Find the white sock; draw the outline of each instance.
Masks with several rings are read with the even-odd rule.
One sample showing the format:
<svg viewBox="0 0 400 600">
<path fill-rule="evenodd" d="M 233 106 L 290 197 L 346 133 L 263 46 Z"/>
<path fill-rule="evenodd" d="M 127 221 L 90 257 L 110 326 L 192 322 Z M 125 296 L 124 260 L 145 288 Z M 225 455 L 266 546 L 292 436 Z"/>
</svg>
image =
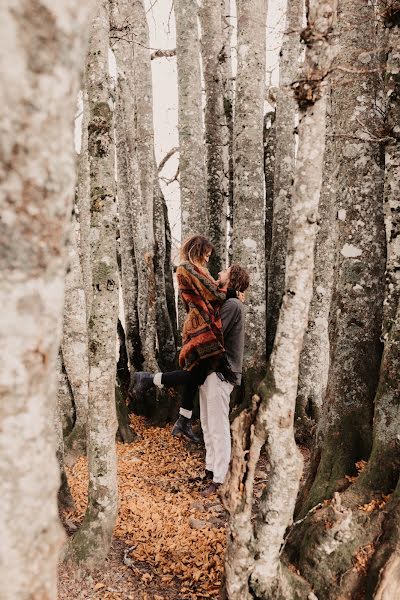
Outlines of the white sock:
<svg viewBox="0 0 400 600">
<path fill-rule="evenodd" d="M 160 372 L 158 373 L 156 373 L 153 378 L 153 384 L 159 388 L 162 389 L 164 386 L 161 382 L 162 373 Z"/>
<path fill-rule="evenodd" d="M 192 415 L 192 411 L 187 409 L 181 408 L 179 410 L 179 414 L 183 416 L 188 419 L 191 419 Z"/>
</svg>

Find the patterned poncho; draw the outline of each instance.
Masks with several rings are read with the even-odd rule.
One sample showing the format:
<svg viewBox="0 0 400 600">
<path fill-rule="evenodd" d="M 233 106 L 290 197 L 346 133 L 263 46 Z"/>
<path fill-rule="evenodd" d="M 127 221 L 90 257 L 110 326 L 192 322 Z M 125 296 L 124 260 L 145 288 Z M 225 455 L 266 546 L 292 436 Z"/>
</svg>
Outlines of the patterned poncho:
<svg viewBox="0 0 400 600">
<path fill-rule="evenodd" d="M 182 347 L 179 358 L 179 363 L 181 368 L 189 371 L 199 364 L 202 360 L 212 357 L 217 357 L 224 352 L 222 326 L 220 315 L 220 307 L 226 296 L 226 290 L 220 290 L 212 278 L 201 272 L 192 263 L 186 262 L 178 267 L 176 272 L 180 294 L 185 306 L 187 313 L 182 332 Z"/>
</svg>

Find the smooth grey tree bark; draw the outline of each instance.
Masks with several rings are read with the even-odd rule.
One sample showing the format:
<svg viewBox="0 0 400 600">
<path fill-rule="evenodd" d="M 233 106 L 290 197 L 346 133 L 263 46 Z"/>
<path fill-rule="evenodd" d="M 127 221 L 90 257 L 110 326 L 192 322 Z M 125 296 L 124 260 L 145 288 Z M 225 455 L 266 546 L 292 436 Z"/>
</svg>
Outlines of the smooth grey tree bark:
<svg viewBox="0 0 400 600">
<path fill-rule="evenodd" d="M 251 277 L 251 284 L 246 302 L 246 342 L 244 364 L 244 381 L 248 389 L 253 389 L 260 380 L 265 364 L 265 224 L 264 197 L 263 146 L 263 119 L 266 49 L 266 0 L 239 0 L 237 4 L 238 40 L 237 52 L 238 58 L 236 86 L 234 130 L 234 201 L 233 224 L 233 262 L 239 263 L 249 270 Z"/>
<path fill-rule="evenodd" d="M 0 411 L 0 473 L 2 484 L 0 503 L 2 540 L 0 554 L 1 595 L 4 600 L 55 599 L 58 556 L 63 537 L 58 517 L 57 496 L 60 481 L 53 422 L 56 397 L 56 360 L 61 337 L 67 238 L 75 183 L 73 124 L 81 68 L 84 56 L 91 3 L 61 0 L 57 2 L 27 2 L 20 0 L 5 0 L 0 7 L 2 85 L 0 89 L 1 107 L 0 198 L 2 251 L 0 259 L 1 281 L 0 287 L 2 356 L 0 363 L 0 385 L 2 392 Z"/>
<path fill-rule="evenodd" d="M 229 150 L 229 133 L 226 123 L 226 117 L 224 107 L 224 74 L 223 65 L 226 59 L 224 52 L 225 51 L 221 5 L 214 0 L 203 0 L 200 11 L 202 64 L 205 88 L 205 133 L 207 176 L 207 193 L 208 203 L 207 208 L 209 227 L 209 238 L 215 247 L 215 251 L 210 260 L 210 270 L 215 277 L 226 263 L 227 243 L 227 218 L 229 183 L 226 177 L 227 160 L 226 151 Z"/>
<path fill-rule="evenodd" d="M 328 100 L 327 137 L 324 160 L 323 183 L 319 208 L 319 227 L 316 240 L 313 296 L 310 307 L 307 331 L 304 340 L 300 361 L 299 378 L 296 408 L 296 431 L 298 439 L 308 445 L 313 443 L 317 426 L 322 409 L 327 385 L 330 360 L 330 348 L 329 331 L 330 313 L 335 273 L 338 220 L 342 215 L 336 209 L 336 182 L 338 170 L 336 161 L 335 144 L 330 123 L 330 100 Z"/>
<path fill-rule="evenodd" d="M 297 107 L 291 86 L 299 74 L 299 63 L 301 48 L 299 35 L 303 25 L 304 7 L 304 0 L 288 0 L 287 7 L 285 30 L 279 62 L 279 84 L 276 95 L 276 114 L 275 119 L 276 137 L 275 160 L 274 193 L 271 250 L 268 271 L 267 315 L 266 319 L 267 335 L 267 357 L 271 353 L 275 336 L 280 307 L 285 288 L 285 269 L 288 229 L 293 181 L 295 166 L 295 134 Z"/>
<path fill-rule="evenodd" d="M 83 115 L 82 120 L 81 145 L 79 155 L 77 159 L 78 165 L 78 176 L 76 192 L 76 202 L 78 209 L 78 218 L 79 226 L 78 247 L 85 293 L 86 305 L 86 312 L 87 320 L 89 320 L 93 295 L 92 282 L 92 273 L 90 243 L 90 171 L 88 151 L 88 131 L 89 113 L 88 96 L 86 84 L 86 73 L 83 78 L 82 95 L 82 107 Z"/>
<path fill-rule="evenodd" d="M 294 89 L 300 112 L 299 143 L 294 183 L 287 252 L 287 283 L 279 318 L 276 337 L 266 376 L 259 388 L 260 396 L 253 396 L 252 408 L 243 412 L 233 425 L 234 441 L 231 469 L 224 490 L 225 505 L 230 513 L 228 544 L 225 562 L 228 599 L 254 599 L 295 598 L 291 574 L 284 570 L 281 560 L 281 550 L 286 529 L 291 524 L 302 470 L 303 461 L 294 439 L 294 415 L 300 354 L 312 294 L 314 247 L 317 230 L 318 203 L 322 184 L 322 174 L 325 139 L 326 91 L 325 78 L 331 66 L 333 55 L 332 33 L 336 15 L 335 1 L 316 0 L 309 2 L 307 9 L 307 26 L 302 35 L 307 34 L 307 45 L 302 77 Z M 265 443 L 270 466 L 268 483 L 262 494 L 255 524 L 252 524 L 252 508 L 254 473 L 261 450 Z M 306 597 L 311 588 L 304 587 L 302 597 Z"/>
<path fill-rule="evenodd" d="M 200 54 L 200 46 L 198 30 L 198 5 L 196 0 L 174 0 L 174 8 L 176 25 L 178 86 L 178 118 L 179 140 L 179 159 L 181 206 L 182 240 L 196 232 L 208 236 L 207 193 L 207 184 L 202 105 Z"/>
<path fill-rule="evenodd" d="M 114 148 L 113 141 L 113 113 L 111 108 L 108 66 L 109 32 L 109 0 L 101 0 L 92 27 L 87 64 L 87 78 L 90 116 L 88 128 L 88 146 L 90 165 L 91 203 L 91 245 L 93 296 L 89 326 L 89 406 L 87 443 L 89 478 L 88 506 L 81 527 L 73 537 L 67 549 L 67 557 L 84 564 L 89 568 L 95 567 L 105 559 L 109 549 L 118 508 L 117 467 L 115 440 L 117 424 L 115 400 L 116 356 L 116 340 L 118 305 L 118 275 L 116 257 L 116 218 Z"/>
<path fill-rule="evenodd" d="M 332 303 L 331 356 L 325 402 L 318 433 L 318 447 L 320 451 L 315 454 L 313 470 L 318 466 L 318 472 L 302 508 L 302 514 L 347 484 L 346 476 L 355 472 L 355 463 L 361 459 L 367 459 L 371 450 L 373 409 L 373 402 L 377 387 L 382 350 L 380 338 L 381 332 L 386 247 L 382 201 L 378 203 L 377 198 L 382 198 L 384 177 L 382 144 L 377 142 L 373 124 L 380 114 L 376 106 L 380 82 L 378 71 L 381 66 L 379 53 L 365 50 L 365 40 L 369 39 L 369 48 L 373 48 L 376 33 L 375 6 L 359 1 L 342 0 L 339 23 L 340 46 L 338 60 L 340 67 L 332 92 L 332 126 L 335 139 L 335 154 L 338 167 L 336 181 L 336 196 L 338 216 L 338 237 L 337 268 Z M 347 69 L 352 70 L 352 84 L 348 85 Z"/>
<path fill-rule="evenodd" d="M 232 234 L 233 212 L 233 124 L 234 102 L 234 84 L 232 64 L 232 11 L 231 0 L 221 0 L 222 22 L 223 47 L 220 60 L 222 71 L 223 101 L 225 121 L 225 125 L 227 129 L 227 144 L 224 148 L 223 159 L 224 157 L 224 190 L 226 190 L 228 210 L 227 216 L 228 218 L 228 262 L 230 262 L 232 254 Z"/>
<path fill-rule="evenodd" d="M 89 372 L 88 343 L 88 336 L 85 293 L 77 244 L 77 230 L 75 217 L 73 217 L 69 239 L 68 251 L 69 257 L 65 282 L 64 320 L 63 325 L 63 335 L 61 344 L 63 363 L 72 393 L 75 412 L 75 420 L 73 429 L 65 440 L 64 447 L 65 454 L 64 459 L 67 465 L 71 465 L 82 455 L 86 453 L 86 430 L 88 411 Z"/>
</svg>

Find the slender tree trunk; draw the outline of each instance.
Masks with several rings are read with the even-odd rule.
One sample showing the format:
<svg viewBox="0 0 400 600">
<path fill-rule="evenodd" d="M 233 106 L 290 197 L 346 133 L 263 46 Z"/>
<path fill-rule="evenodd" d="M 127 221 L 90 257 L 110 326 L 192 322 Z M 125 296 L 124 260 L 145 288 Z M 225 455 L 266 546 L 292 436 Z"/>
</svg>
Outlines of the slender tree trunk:
<svg viewBox="0 0 400 600">
<path fill-rule="evenodd" d="M 2 392 L 0 411 L 0 469 L 3 486 L 0 503 L 2 525 L 0 567 L 1 593 L 3 600 L 55 599 L 58 556 L 63 537 L 58 517 L 57 496 L 60 478 L 55 453 L 55 439 L 52 423 L 56 393 L 56 359 L 61 336 L 67 235 L 71 212 L 75 180 L 74 169 L 73 124 L 81 65 L 84 57 L 90 3 L 61 0 L 57 3 L 13 1 L 2 2 L 0 9 L 1 37 L 3 49 L 1 98 L 2 114 L 0 118 L 2 135 L 0 165 L 2 174 L 0 188 L 1 224 L 1 282 L 0 286 L 2 358 L 0 362 L 0 385 Z"/>
<path fill-rule="evenodd" d="M 216 0 L 203 0 L 200 12 L 200 18 L 202 34 L 201 41 L 201 48 L 206 97 L 205 114 L 205 131 L 207 176 L 209 237 L 215 248 L 215 252 L 210 261 L 210 269 L 215 277 L 226 263 L 227 199 L 228 188 L 224 170 L 224 154 L 229 144 L 228 130 L 225 124 L 223 72 L 224 50 L 223 27 L 221 5 Z"/>
<path fill-rule="evenodd" d="M 118 507 L 117 470 L 115 435 L 117 428 L 115 401 L 116 354 L 116 340 L 118 305 L 118 276 L 116 258 L 116 236 L 115 185 L 113 133 L 113 115 L 110 105 L 110 94 L 108 68 L 109 28 L 109 0 L 101 0 L 92 27 L 88 58 L 87 73 L 90 114 L 88 147 L 89 151 L 91 188 L 91 221 L 93 301 L 89 323 L 89 363 L 90 367 L 88 436 L 87 440 L 90 481 L 88 505 L 82 525 L 73 538 L 68 550 L 68 555 L 92 568 L 104 560 L 109 550 Z"/>
<path fill-rule="evenodd" d="M 276 132 L 275 115 L 275 111 L 266 113 L 264 117 L 264 127 L 263 131 L 264 141 L 264 166 L 265 188 L 265 251 L 266 271 L 267 287 L 268 285 L 268 270 L 271 252 L 273 211 L 274 191 L 275 163 Z"/>
<path fill-rule="evenodd" d="M 254 389 L 259 380 L 265 364 L 265 221 L 264 200 L 263 143 L 263 116 L 265 76 L 266 44 L 265 28 L 266 18 L 266 0 L 239 0 L 237 5 L 238 25 L 238 68 L 237 72 L 234 135 L 234 203 L 233 226 L 233 261 L 239 263 L 249 270 L 251 275 L 250 291 L 247 299 L 246 336 L 244 371 L 245 385 L 250 389 Z"/>
<path fill-rule="evenodd" d="M 323 184 L 319 209 L 319 228 L 316 241 L 313 294 L 310 310 L 307 330 L 304 340 L 300 362 L 298 392 L 296 410 L 296 434 L 302 443 L 310 444 L 314 438 L 315 430 L 321 413 L 328 381 L 330 358 L 329 325 L 335 268 L 337 243 L 337 215 L 335 185 L 338 172 L 336 163 L 335 146 L 332 136 L 332 129 L 329 125 L 329 118 L 328 123 L 323 175 Z"/>
<path fill-rule="evenodd" d="M 142 341 L 144 335 L 148 338 L 151 331 L 154 338 L 151 342 L 155 352 L 156 341 L 158 344 L 158 356 L 171 369 L 175 359 L 176 350 L 173 321 L 168 310 L 166 295 L 166 276 L 173 266 L 165 264 L 166 252 L 166 214 L 164 210 L 164 201 L 160 187 L 154 149 L 153 99 L 150 45 L 147 20 L 143 0 L 136 0 L 133 5 L 133 14 L 134 32 L 136 43 L 134 47 L 134 78 L 136 114 L 136 135 L 142 197 L 143 221 L 147 227 L 146 238 L 141 224 L 141 234 L 146 239 L 138 258 L 141 263 L 148 261 L 149 265 L 147 272 L 147 285 L 143 287 L 143 294 L 147 307 L 147 314 L 142 327 Z M 158 368 L 156 356 L 147 358 L 145 353 L 145 360 L 153 370 Z M 145 339 L 142 347 L 147 348 Z"/>
<path fill-rule="evenodd" d="M 200 45 L 198 31 L 198 5 L 196 0 L 174 0 L 174 6 L 176 26 L 177 50 L 178 89 L 178 109 L 180 184 L 181 200 L 182 240 L 194 233 L 208 235 L 207 196 L 207 181 L 202 114 L 201 73 L 200 62 Z"/>
<path fill-rule="evenodd" d="M 228 261 L 230 262 L 232 251 L 233 198 L 233 123 L 234 101 L 234 90 L 232 64 L 232 43 L 231 38 L 233 26 L 231 25 L 232 13 L 231 0 L 221 0 L 222 22 L 223 48 L 220 58 L 220 62 L 222 70 L 223 97 L 223 101 L 225 120 L 224 124 L 227 129 L 223 156 L 224 162 L 224 189 L 227 196 L 227 229 Z"/>
<path fill-rule="evenodd" d="M 73 464 L 78 457 L 86 452 L 86 430 L 88 407 L 89 364 L 88 359 L 88 339 L 85 292 L 83 285 L 81 265 L 79 258 L 76 237 L 76 225 L 75 218 L 73 218 L 70 235 L 69 250 L 69 263 L 66 274 L 64 312 L 63 337 L 61 345 L 64 365 L 73 396 L 75 411 L 75 419 L 74 428 L 65 441 L 65 456 L 67 464 Z"/>
<path fill-rule="evenodd" d="M 271 251 L 268 272 L 267 319 L 267 356 L 271 353 L 275 336 L 280 306 L 285 289 L 285 268 L 288 228 L 295 163 L 295 146 L 296 104 L 291 86 L 298 74 L 299 69 L 300 45 L 299 33 L 302 28 L 304 9 L 304 0 L 287 0 L 286 30 L 280 55 L 279 70 L 279 87 L 277 91 L 275 128 L 276 133 L 274 192 Z"/>
<path fill-rule="evenodd" d="M 128 160 L 125 110 L 124 105 L 124 84 L 121 80 L 122 76 L 120 72 L 118 76 L 115 118 L 115 131 L 117 162 L 118 215 L 119 220 L 121 268 L 122 292 L 124 308 L 126 342 L 130 369 L 141 370 L 143 363 L 143 357 L 141 351 L 141 343 L 139 329 L 139 320 L 137 304 L 138 294 L 138 277 L 136 264 L 134 240 L 132 223 L 134 218 L 132 211 L 131 194 L 135 192 L 131 188 L 132 179 L 131 172 L 131 164 Z"/>
<path fill-rule="evenodd" d="M 81 146 L 78 161 L 78 175 L 76 199 L 78 208 L 79 236 L 79 241 L 78 245 L 80 261 L 82 270 L 83 282 L 85 292 L 87 321 L 89 320 L 93 295 L 92 282 L 92 273 L 90 243 L 90 172 L 88 150 L 88 133 L 89 111 L 87 87 L 85 73 L 84 80 L 84 84 L 82 88 L 82 106 L 83 114 L 82 123 Z"/>
<path fill-rule="evenodd" d="M 60 484 L 58 492 L 58 505 L 59 511 L 70 509 L 74 509 L 74 502 L 69 487 L 64 464 L 64 446 L 63 423 L 63 416 L 62 412 L 63 404 L 63 392 L 66 391 L 67 399 L 69 395 L 72 402 L 72 395 L 68 380 L 63 365 L 61 352 L 59 352 L 57 358 L 57 388 L 58 392 L 57 397 L 58 401 L 54 405 L 53 421 L 56 440 L 56 455 L 59 466 L 60 474 Z"/>
<path fill-rule="evenodd" d="M 324 80 L 331 64 L 333 52 L 331 40 L 335 14 L 335 1 L 317 0 L 308 4 L 306 29 L 302 35 L 308 34 L 303 78 L 295 90 L 300 112 L 299 145 L 289 226 L 287 265 L 287 285 L 280 314 L 275 342 L 266 377 L 260 386 L 261 399 L 254 395 L 252 411 L 245 411 L 235 428 L 233 457 L 228 481 L 225 485 L 225 504 L 231 514 L 225 563 L 228 594 L 229 599 L 261 598 L 266 599 L 293 598 L 287 575 L 283 576 L 280 555 L 286 529 L 291 524 L 303 463 L 301 456 L 295 445 L 293 424 L 300 353 L 312 294 L 314 247 L 317 229 L 317 213 L 321 187 L 325 133 L 326 98 Z M 271 468 L 267 485 L 262 495 L 254 531 L 251 520 L 254 473 L 261 449 L 265 443 Z"/>
<path fill-rule="evenodd" d="M 376 200 L 383 195 L 383 157 L 381 144 L 376 142 L 376 132 L 370 128 L 379 117 L 375 104 L 379 78 L 376 72 L 379 65 L 377 53 L 365 54 L 365 40 L 368 39 L 371 49 L 375 39 L 375 7 L 362 1 L 342 0 L 339 13 L 340 47 L 338 61 L 342 67 L 358 71 L 352 77 L 352 85 L 348 84 L 347 75 L 338 76 L 332 91 L 332 125 L 335 138 L 335 153 L 338 166 L 336 189 L 338 217 L 338 251 L 337 272 L 331 310 L 333 319 L 331 338 L 331 357 L 325 403 L 319 431 L 320 462 L 316 453 L 318 472 L 302 509 L 303 513 L 348 484 L 345 476 L 355 473 L 355 463 L 361 459 L 367 459 L 371 450 L 373 405 L 378 380 L 382 349 L 380 340 L 384 291 L 385 253 L 385 236 L 382 203 Z"/>
</svg>

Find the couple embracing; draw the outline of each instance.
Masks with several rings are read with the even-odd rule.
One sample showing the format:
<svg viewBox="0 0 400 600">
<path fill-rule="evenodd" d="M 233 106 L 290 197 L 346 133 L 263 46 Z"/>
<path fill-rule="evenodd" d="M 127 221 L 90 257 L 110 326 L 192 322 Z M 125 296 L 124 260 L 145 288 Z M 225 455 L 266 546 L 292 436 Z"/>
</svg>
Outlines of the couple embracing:
<svg viewBox="0 0 400 600">
<path fill-rule="evenodd" d="M 138 371 L 135 376 L 135 394 L 142 393 L 154 385 L 160 387 L 184 386 L 183 396 L 179 417 L 172 431 L 173 435 L 180 435 L 193 442 L 200 441 L 192 430 L 191 421 L 194 399 L 199 388 L 201 423 L 206 450 L 206 477 L 211 480 L 209 486 L 202 494 L 207 496 L 214 493 L 223 482 L 229 467 L 231 448 L 229 416 L 229 400 L 233 387 L 240 384 L 244 349 L 244 293 L 249 285 L 249 274 L 244 268 L 235 264 L 220 272 L 218 280 L 214 280 L 206 267 L 215 248 L 204 236 L 194 235 L 185 241 L 180 252 L 181 263 L 177 269 L 179 292 L 187 312 L 182 331 L 182 347 L 179 357 L 179 364 L 182 370 L 152 374 Z"/>
</svg>

